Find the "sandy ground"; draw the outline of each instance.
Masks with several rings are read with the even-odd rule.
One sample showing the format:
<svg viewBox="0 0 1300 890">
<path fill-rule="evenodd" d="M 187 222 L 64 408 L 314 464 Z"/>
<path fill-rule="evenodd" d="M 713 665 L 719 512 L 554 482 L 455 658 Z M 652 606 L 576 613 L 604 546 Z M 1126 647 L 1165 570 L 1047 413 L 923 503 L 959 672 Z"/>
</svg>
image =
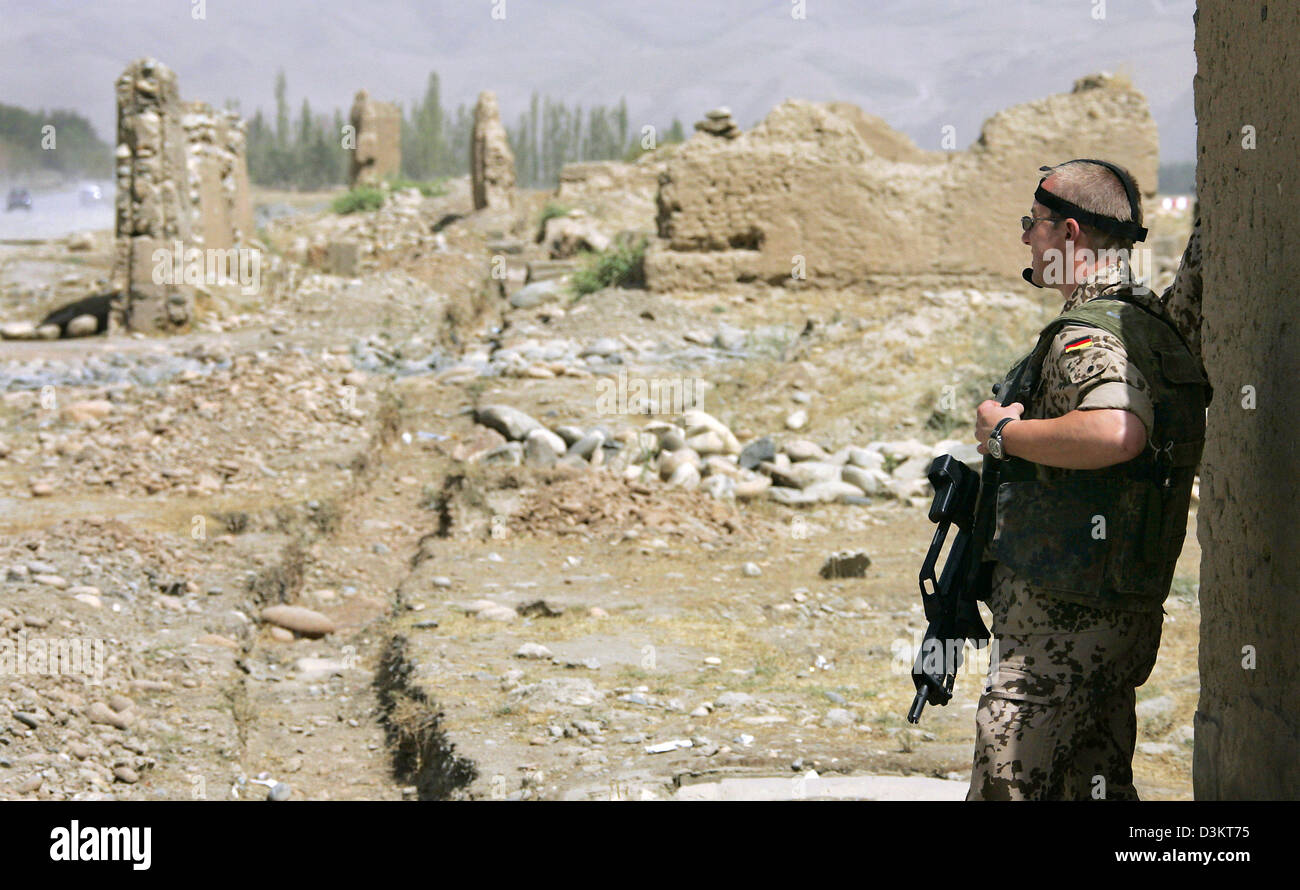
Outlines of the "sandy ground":
<svg viewBox="0 0 1300 890">
<path fill-rule="evenodd" d="M 597 382 L 612 366 L 577 376 L 473 376 L 362 370 L 357 344 L 370 340 L 402 358 L 436 347 L 452 360 L 522 343 L 617 341 L 628 373 L 699 378 L 708 384 L 704 406 L 745 441 L 767 434 L 837 448 L 880 440 L 970 438 L 973 404 L 1058 307 L 1013 282 L 882 281 L 835 293 L 755 287 L 715 294 L 605 290 L 560 308 L 516 309 L 478 287 L 501 234 L 468 218 L 445 225 L 437 255 L 381 253 L 377 268 L 343 279 L 298 267 L 254 301 L 210 304 L 193 332 L 172 338 L 3 343 L 3 362 L 56 376 L 11 381 L 0 408 L 0 620 L 8 639 L 102 640 L 100 683 L 83 672 L 49 676 L 31 667 L 0 678 L 0 797 L 263 798 L 277 781 L 296 799 L 503 798 L 671 798 L 682 786 L 729 777 L 896 775 L 967 779 L 980 675 L 963 674 L 953 703 L 906 724 L 913 689 L 901 651 L 925 629 L 915 579 L 932 531 L 919 500 L 792 508 L 767 500 L 721 500 L 599 467 L 514 467 L 465 459 L 490 443 L 472 407 L 506 402 L 550 425 L 638 427 L 655 418 L 601 413 Z M 1192 514 L 1155 671 L 1145 686 L 1135 773 L 1144 799 L 1191 799 L 1191 721 L 1197 698 L 1198 550 Z M 108 272 L 110 233 L 99 232 L 90 248 L 71 251 L 63 240 L 0 247 L 0 317 L 30 319 L 92 290 Z M 172 369 L 156 382 L 78 383 L 66 373 L 92 360 Z M 334 629 L 319 639 L 273 627 L 262 611 L 277 604 L 298 604 L 328 616 Z M 865 549 L 872 561 L 864 577 L 826 580 L 818 572 L 829 553 Z M 455 195 L 421 205 L 427 220 L 468 212 Z M 280 251 L 317 223 L 304 215 L 274 237 Z M 700 345 L 723 328 L 744 332 L 739 349 Z M 1182 220 L 1156 231 L 1176 260 Z M 515 609 L 511 621 L 483 617 L 482 599 Z M 810 420 L 797 434 L 784 429 L 784 417 L 801 406 Z M 945 385 L 971 410 L 940 408 Z M 298 207 L 313 208 L 329 196 L 297 196 Z"/>
</svg>

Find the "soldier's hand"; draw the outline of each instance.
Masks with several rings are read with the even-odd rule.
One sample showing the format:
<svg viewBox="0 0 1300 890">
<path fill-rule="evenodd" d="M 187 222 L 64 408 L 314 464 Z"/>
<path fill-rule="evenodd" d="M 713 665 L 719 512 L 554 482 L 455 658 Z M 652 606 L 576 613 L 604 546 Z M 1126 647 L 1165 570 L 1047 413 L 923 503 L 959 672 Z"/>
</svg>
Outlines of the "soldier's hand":
<svg viewBox="0 0 1300 890">
<path fill-rule="evenodd" d="M 983 454 L 987 453 L 986 443 L 993 429 L 1000 420 L 1006 417 L 1021 418 L 1024 408 L 1022 403 L 1016 402 L 1004 407 L 998 402 L 992 399 L 983 401 L 978 407 L 975 428 L 975 438 L 978 444 L 978 453 Z"/>
</svg>

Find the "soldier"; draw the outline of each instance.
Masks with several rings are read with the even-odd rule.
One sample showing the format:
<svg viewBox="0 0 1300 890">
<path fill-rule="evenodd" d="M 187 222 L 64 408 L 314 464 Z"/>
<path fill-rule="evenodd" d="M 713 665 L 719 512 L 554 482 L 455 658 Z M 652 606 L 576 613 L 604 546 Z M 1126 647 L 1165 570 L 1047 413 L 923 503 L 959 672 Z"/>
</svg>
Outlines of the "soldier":
<svg viewBox="0 0 1300 890">
<path fill-rule="evenodd" d="M 1128 171 L 1103 161 L 1075 160 L 1044 170 L 1029 217 L 1022 218 L 1023 242 L 1031 248 L 1032 264 L 1023 276 L 1038 287 L 1055 287 L 1065 299 L 1061 315 L 1045 328 L 1034 350 L 1017 364 L 996 391 L 1005 398 L 978 405 L 975 435 L 981 451 L 1000 461 L 998 489 L 981 488 L 980 501 L 990 519 L 981 546 L 998 654 L 978 705 L 975 753 L 968 799 L 1136 799 L 1131 764 L 1136 738 L 1135 689 L 1147 679 L 1157 657 L 1166 598 L 1185 533 L 1190 493 L 1204 438 L 1205 406 L 1211 394 L 1199 358 L 1193 355 L 1156 295 L 1132 280 L 1128 256 L 1134 242 L 1145 238 L 1139 192 Z"/>
</svg>

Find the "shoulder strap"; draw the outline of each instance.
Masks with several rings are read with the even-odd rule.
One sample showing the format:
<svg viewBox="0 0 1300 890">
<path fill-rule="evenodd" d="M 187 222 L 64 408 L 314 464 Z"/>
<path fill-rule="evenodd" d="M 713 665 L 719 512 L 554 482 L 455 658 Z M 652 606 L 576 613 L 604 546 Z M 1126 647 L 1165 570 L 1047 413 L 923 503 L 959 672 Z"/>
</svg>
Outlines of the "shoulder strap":
<svg viewBox="0 0 1300 890">
<path fill-rule="evenodd" d="M 1120 304 L 1120 313 L 1128 313 L 1129 318 L 1148 318 L 1162 323 L 1171 331 L 1188 358 L 1197 370 L 1207 405 L 1212 401 L 1213 393 L 1203 362 L 1191 348 L 1173 320 L 1165 313 L 1155 311 L 1135 300 L 1119 295 L 1095 298 L 1058 317 L 1049 326 L 1054 332 L 1069 323 L 1076 322 L 1100 328 L 1123 340 L 1121 329 L 1124 321 L 1115 315 L 1113 310 L 1099 304 Z M 1140 310 L 1143 315 L 1136 314 L 1133 310 Z"/>
<path fill-rule="evenodd" d="M 1080 316 L 1087 315 L 1090 322 L 1119 336 L 1104 319 L 1091 320 L 1097 313 L 1089 312 L 1090 307 L 1101 311 L 1102 315 L 1107 311 L 1093 304 L 1104 302 L 1115 302 L 1134 307 L 1154 319 L 1164 324 L 1190 354 L 1194 354 L 1182 333 L 1178 329 L 1176 323 L 1165 312 L 1157 312 L 1138 300 L 1118 293 L 1107 297 L 1098 297 L 1084 303 L 1064 315 L 1073 317 L 1077 312 Z M 1142 290 L 1154 297 L 1154 292 L 1145 287 L 1137 286 L 1133 290 Z"/>
</svg>

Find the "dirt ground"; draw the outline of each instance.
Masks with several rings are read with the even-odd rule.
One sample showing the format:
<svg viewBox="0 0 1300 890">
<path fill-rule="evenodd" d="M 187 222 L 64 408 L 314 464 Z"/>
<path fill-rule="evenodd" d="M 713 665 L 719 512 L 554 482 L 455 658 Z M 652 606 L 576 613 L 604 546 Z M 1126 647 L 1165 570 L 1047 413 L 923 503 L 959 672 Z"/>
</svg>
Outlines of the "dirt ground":
<svg viewBox="0 0 1300 890">
<path fill-rule="evenodd" d="M 980 674 L 963 673 L 953 702 L 909 726 L 910 658 L 898 654 L 924 631 L 916 575 L 933 529 L 918 499 L 791 507 L 763 498 L 729 500 L 596 466 L 517 467 L 474 458 L 496 443 L 474 419 L 475 406 L 508 403 L 551 426 L 638 428 L 658 417 L 602 413 L 598 383 L 617 369 L 556 356 L 513 375 L 465 373 L 466 365 L 495 350 L 616 340 L 626 373 L 700 378 L 708 384 L 703 406 L 745 442 L 760 436 L 808 439 L 830 450 L 884 440 L 970 439 L 972 408 L 1058 306 L 1022 284 L 895 279 L 832 292 L 747 286 L 722 294 L 609 289 L 572 302 L 515 310 L 483 281 L 500 238 L 530 239 L 544 194 L 531 194 L 519 231 L 497 231 L 473 217 L 459 192 L 418 205 L 418 218 L 442 224 L 437 250 L 376 247 L 374 265 L 349 278 L 284 262 L 261 297 L 205 304 L 195 331 L 167 339 L 127 337 L 0 344 L 6 386 L 0 410 L 0 622 L 9 640 L 101 640 L 102 678 L 28 669 L 0 677 L 0 798 L 263 799 L 278 782 L 296 799 L 666 799 L 683 785 L 721 777 L 886 774 L 968 779 Z M 1154 672 L 1143 688 L 1135 784 L 1145 799 L 1191 799 L 1191 720 L 1197 702 L 1198 564 L 1193 512 Z M 0 315 L 28 319 L 93 290 L 108 273 L 110 233 L 96 233 L 93 250 L 70 251 L 62 241 L 0 245 Z M 327 615 L 334 628 L 320 637 L 274 627 L 263 611 L 290 603 Z M 872 558 L 864 578 L 823 579 L 818 573 L 828 554 L 861 548 Z M 327 212 L 279 220 L 267 235 L 281 256 Z M 1187 220 L 1157 221 L 1158 248 L 1176 261 Z M 708 345 L 722 329 L 743 331 L 739 349 Z M 327 198 L 270 196 L 280 203 L 315 209 Z M 802 406 L 809 422 L 795 434 L 783 419 Z M 957 408 L 942 408 L 945 386 L 957 394 Z M 88 364 L 99 377 L 73 379 Z"/>
</svg>

